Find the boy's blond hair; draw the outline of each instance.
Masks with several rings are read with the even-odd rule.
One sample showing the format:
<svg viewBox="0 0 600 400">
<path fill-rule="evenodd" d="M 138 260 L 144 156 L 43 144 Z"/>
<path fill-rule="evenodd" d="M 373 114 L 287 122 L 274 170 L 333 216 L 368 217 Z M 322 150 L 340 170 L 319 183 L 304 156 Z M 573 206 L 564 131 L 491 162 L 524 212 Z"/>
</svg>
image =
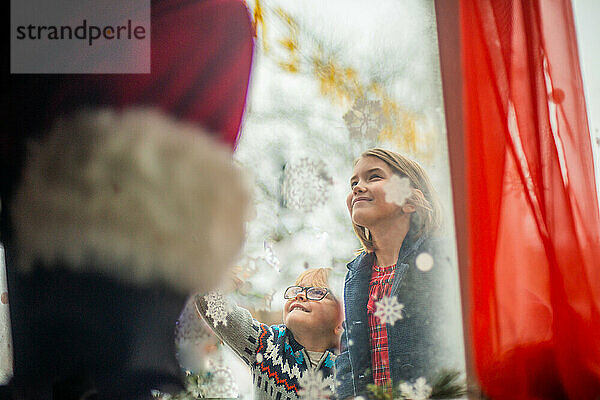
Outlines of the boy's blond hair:
<svg viewBox="0 0 600 400">
<path fill-rule="evenodd" d="M 301 273 L 296 279 L 295 284 L 300 286 L 304 284 L 308 284 L 311 286 L 321 287 L 325 288 L 329 288 L 328 282 L 329 274 L 332 268 L 311 268 Z"/>
</svg>

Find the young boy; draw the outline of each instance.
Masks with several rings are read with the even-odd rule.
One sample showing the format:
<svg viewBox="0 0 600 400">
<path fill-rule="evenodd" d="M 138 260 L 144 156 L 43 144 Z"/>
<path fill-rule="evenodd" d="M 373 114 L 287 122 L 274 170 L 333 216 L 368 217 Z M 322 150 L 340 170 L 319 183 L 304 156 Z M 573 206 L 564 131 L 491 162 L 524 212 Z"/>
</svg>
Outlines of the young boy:
<svg viewBox="0 0 600 400">
<path fill-rule="evenodd" d="M 197 295 L 194 302 L 189 303 L 188 307 L 195 305 L 198 315 L 203 317 L 213 328 L 218 337 L 233 349 L 252 369 L 255 400 L 272 399 L 276 400 L 311 399 L 322 398 L 334 392 L 334 370 L 335 352 L 338 347 L 342 329 L 343 312 L 341 304 L 328 287 L 328 276 L 330 269 L 323 268 L 305 270 L 296 280 L 295 285 L 288 287 L 284 293 L 286 301 L 283 312 L 283 324 L 269 326 L 254 319 L 246 309 L 232 304 L 226 304 L 222 296 L 212 293 L 205 295 Z"/>
</svg>

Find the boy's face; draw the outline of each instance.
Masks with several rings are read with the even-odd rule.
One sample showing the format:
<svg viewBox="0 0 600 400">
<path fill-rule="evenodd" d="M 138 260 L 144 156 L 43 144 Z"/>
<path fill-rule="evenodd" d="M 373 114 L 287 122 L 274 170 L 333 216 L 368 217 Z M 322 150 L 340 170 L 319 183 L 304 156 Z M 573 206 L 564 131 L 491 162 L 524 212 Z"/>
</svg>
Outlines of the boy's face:
<svg viewBox="0 0 600 400">
<path fill-rule="evenodd" d="M 341 307 L 338 303 L 329 292 L 323 299 L 318 301 L 306 299 L 306 292 L 302 291 L 294 298 L 287 300 L 284 307 L 283 316 L 283 323 L 293 332 L 298 332 L 319 334 L 332 335 L 335 330 L 342 322 Z M 304 287 L 317 286 L 306 282 L 299 284 Z"/>
</svg>

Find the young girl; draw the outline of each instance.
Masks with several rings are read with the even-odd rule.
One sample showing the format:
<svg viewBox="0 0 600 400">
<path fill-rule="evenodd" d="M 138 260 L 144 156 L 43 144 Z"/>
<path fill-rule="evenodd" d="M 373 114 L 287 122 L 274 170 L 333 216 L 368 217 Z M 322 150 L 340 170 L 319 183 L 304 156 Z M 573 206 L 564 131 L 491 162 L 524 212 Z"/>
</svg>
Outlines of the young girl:
<svg viewBox="0 0 600 400">
<path fill-rule="evenodd" d="M 255 400 L 265 399 L 284 400 L 322 398 L 334 392 L 334 364 L 342 330 L 343 313 L 341 304 L 328 288 L 328 268 L 318 268 L 305 271 L 296 280 L 295 284 L 287 288 L 284 294 L 286 301 L 283 312 L 283 324 L 270 326 L 253 319 L 247 310 L 232 304 L 221 304 L 224 308 L 229 310 L 224 320 L 214 314 L 212 309 L 216 304 L 210 295 L 196 295 L 195 301 L 189 302 L 180 319 L 190 315 L 190 307 L 196 308 L 194 313 L 203 318 L 213 327 L 216 335 L 235 351 L 252 369 Z M 317 380 L 323 380 L 323 387 L 328 386 L 327 393 L 315 393 L 308 385 L 312 375 Z"/>
<path fill-rule="evenodd" d="M 462 347 L 459 318 L 452 323 L 446 321 L 459 317 L 459 307 L 447 297 L 457 293 L 450 290 L 456 278 L 447 258 L 441 254 L 438 233 L 440 226 L 440 208 L 430 181 L 425 172 L 418 164 L 396 153 L 381 149 L 372 149 L 365 152 L 355 161 L 347 203 L 354 229 L 363 246 L 363 250 L 348 266 L 344 290 L 345 330 L 342 336 L 342 352 L 336 360 L 337 394 L 340 399 L 367 394 L 367 385 L 372 383 L 387 387 L 422 377 L 429 380 L 439 367 L 460 367 L 461 362 L 457 350 Z"/>
</svg>

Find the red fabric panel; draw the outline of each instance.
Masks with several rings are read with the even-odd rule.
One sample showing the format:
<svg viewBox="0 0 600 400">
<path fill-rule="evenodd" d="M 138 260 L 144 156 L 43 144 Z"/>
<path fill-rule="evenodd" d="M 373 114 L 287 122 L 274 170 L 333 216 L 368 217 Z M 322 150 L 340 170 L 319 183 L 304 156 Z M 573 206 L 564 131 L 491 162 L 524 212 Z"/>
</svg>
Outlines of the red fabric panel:
<svg viewBox="0 0 600 400">
<path fill-rule="evenodd" d="M 484 392 L 492 398 L 531 399 L 565 398 L 592 399 L 600 395 L 600 221 L 595 186 L 590 137 L 588 129 L 570 0 L 465 0 L 460 2 L 461 47 L 463 63 L 465 143 L 469 245 L 472 346 L 478 378 Z"/>
<path fill-rule="evenodd" d="M 83 105 L 119 107 L 138 105 L 158 108 L 176 117 L 202 125 L 232 147 L 236 144 L 245 104 L 253 52 L 253 40 L 254 32 L 248 10 L 242 0 L 153 0 L 151 4 L 151 74 L 119 74 L 71 75 L 64 79 L 61 90 L 48 114 L 54 119 L 57 114 L 70 111 Z"/>
</svg>

